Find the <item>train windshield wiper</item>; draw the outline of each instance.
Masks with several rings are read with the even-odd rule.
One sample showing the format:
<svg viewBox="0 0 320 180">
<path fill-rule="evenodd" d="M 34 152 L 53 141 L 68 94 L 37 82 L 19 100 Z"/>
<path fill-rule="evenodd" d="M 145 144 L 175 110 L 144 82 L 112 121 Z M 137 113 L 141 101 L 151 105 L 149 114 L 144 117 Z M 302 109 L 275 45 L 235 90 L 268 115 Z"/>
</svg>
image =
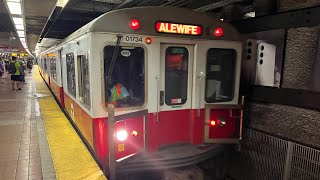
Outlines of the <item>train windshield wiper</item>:
<svg viewBox="0 0 320 180">
<path fill-rule="evenodd" d="M 106 78 L 106 82 L 107 88 L 105 89 L 110 89 L 112 84 L 111 78 L 115 63 L 116 59 L 117 59 L 120 45 L 120 42 L 123 36 L 121 35 L 117 35 L 117 40 L 115 48 L 113 54 L 108 72 Z"/>
</svg>

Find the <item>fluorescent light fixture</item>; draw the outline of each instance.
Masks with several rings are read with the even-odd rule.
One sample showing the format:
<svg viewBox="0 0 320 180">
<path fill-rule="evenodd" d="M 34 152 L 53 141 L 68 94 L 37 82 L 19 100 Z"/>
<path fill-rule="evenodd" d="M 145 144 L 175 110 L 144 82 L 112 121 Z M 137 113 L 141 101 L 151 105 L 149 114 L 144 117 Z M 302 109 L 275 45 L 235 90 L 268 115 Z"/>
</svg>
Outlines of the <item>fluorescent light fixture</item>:
<svg viewBox="0 0 320 180">
<path fill-rule="evenodd" d="M 22 31 L 18 30 L 17 32 L 19 37 L 22 38 L 20 37 L 25 37 L 25 35 L 24 31 Z"/>
<path fill-rule="evenodd" d="M 7 2 L 20 2 L 20 0 L 7 0 Z"/>
<path fill-rule="evenodd" d="M 20 15 L 22 14 L 21 10 L 21 6 L 20 2 L 7 2 L 8 7 L 11 14 Z"/>
<path fill-rule="evenodd" d="M 21 43 L 22 42 L 25 42 L 25 38 L 20 38 Z"/>
<path fill-rule="evenodd" d="M 21 24 L 16 24 L 15 26 L 17 30 L 24 30 L 24 26 Z"/>
<path fill-rule="evenodd" d="M 13 17 L 14 24 L 16 25 L 21 24 L 19 25 L 23 25 L 23 21 L 22 18 Z"/>
<path fill-rule="evenodd" d="M 247 17 L 255 17 L 255 11 L 251 12 L 249 12 L 244 15 Z"/>
<path fill-rule="evenodd" d="M 68 2 L 70 0 L 58 0 L 56 4 L 56 6 L 58 6 L 64 8 L 64 7 Z"/>
</svg>

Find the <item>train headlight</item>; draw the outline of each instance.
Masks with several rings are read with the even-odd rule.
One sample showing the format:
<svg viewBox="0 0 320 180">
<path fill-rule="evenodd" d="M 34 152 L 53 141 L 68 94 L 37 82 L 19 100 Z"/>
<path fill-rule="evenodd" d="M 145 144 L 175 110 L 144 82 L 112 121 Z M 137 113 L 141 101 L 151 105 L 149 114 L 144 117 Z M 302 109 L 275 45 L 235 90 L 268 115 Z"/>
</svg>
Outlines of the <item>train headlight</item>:
<svg viewBox="0 0 320 180">
<path fill-rule="evenodd" d="M 127 139 L 128 135 L 127 131 L 125 130 L 121 130 L 117 132 L 116 133 L 117 140 L 121 141 L 125 141 Z"/>
<path fill-rule="evenodd" d="M 131 136 L 137 136 L 138 135 L 138 131 L 134 130 L 134 132 L 133 130 L 131 134 L 133 135 Z"/>
<path fill-rule="evenodd" d="M 216 121 L 214 120 L 210 120 L 210 124 L 211 126 L 215 126 L 216 125 Z"/>
</svg>

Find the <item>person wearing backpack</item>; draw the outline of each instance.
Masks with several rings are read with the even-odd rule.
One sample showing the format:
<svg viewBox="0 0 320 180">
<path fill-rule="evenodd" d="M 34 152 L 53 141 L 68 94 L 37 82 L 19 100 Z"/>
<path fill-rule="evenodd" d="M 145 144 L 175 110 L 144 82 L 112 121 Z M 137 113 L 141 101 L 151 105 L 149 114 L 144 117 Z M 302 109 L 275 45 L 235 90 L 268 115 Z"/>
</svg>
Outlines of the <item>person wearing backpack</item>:
<svg viewBox="0 0 320 180">
<path fill-rule="evenodd" d="M 32 62 L 33 61 L 29 60 L 27 62 L 27 68 L 29 71 L 30 74 L 32 69 L 33 64 L 32 66 Z"/>
<path fill-rule="evenodd" d="M 19 68 L 20 72 L 20 82 L 25 82 L 25 75 L 26 63 L 25 65 L 24 61 L 18 61 L 20 65 L 20 70 Z"/>
<path fill-rule="evenodd" d="M 0 56 L 0 75 L 1 81 L 0 79 L 1 82 L 0 83 L 4 83 L 2 77 L 5 72 L 4 63 L 4 62 Z"/>
<path fill-rule="evenodd" d="M 23 89 L 19 88 L 19 83 L 21 74 L 20 69 L 20 63 L 18 62 L 17 61 L 16 57 L 13 56 L 11 61 L 8 67 L 8 71 L 11 75 L 12 85 L 12 90 L 21 90 Z"/>
</svg>

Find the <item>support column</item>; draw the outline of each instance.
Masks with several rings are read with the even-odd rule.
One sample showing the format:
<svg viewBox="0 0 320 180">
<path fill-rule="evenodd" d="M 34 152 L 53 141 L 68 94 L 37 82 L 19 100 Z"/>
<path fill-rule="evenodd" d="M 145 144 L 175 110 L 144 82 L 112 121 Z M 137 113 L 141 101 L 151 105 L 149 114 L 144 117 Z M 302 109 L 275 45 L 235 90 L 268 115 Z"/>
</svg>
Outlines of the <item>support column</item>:
<svg viewBox="0 0 320 180">
<path fill-rule="evenodd" d="M 287 31 L 287 35 L 285 55 L 283 74 L 282 81 L 282 87 L 287 88 L 302 89 L 311 90 L 312 86 L 312 82 L 313 66 L 315 63 L 317 58 L 317 54 L 319 34 L 319 27 L 303 27 L 301 28 L 292 28 Z"/>
<path fill-rule="evenodd" d="M 318 45 L 317 56 L 316 61 L 313 67 L 313 75 L 312 86 L 312 90 L 317 91 L 319 91 L 320 93 L 320 39 L 319 37 Z"/>
<path fill-rule="evenodd" d="M 278 11 L 287 11 L 291 10 L 305 8 L 320 5 L 320 4 L 319 0 L 278 0 Z"/>
<path fill-rule="evenodd" d="M 313 78 L 313 67 L 316 62 L 320 26 L 315 27 L 310 27 L 292 28 L 287 31 L 287 35 L 285 55 L 283 74 L 281 87 L 286 88 L 290 88 L 311 90 L 313 86 L 312 84 Z M 279 0 L 279 11 L 285 11 L 310 7 L 317 5 L 320 5 L 320 0 Z"/>
</svg>

